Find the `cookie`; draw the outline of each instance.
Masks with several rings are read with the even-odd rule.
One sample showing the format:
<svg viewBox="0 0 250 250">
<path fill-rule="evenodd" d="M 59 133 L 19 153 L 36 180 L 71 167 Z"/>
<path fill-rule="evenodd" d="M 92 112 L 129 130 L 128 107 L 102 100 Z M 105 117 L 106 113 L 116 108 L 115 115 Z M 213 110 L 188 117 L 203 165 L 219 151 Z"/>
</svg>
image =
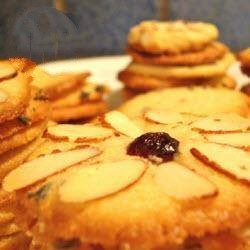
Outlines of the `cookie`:
<svg viewBox="0 0 250 250">
<path fill-rule="evenodd" d="M 228 75 L 223 75 L 225 76 L 214 78 L 213 78 L 207 81 L 206 84 L 209 86 L 219 87 L 223 87 L 231 89 L 236 89 L 237 85 L 237 83 L 235 79 Z"/>
<path fill-rule="evenodd" d="M 228 52 L 224 57 L 214 63 L 195 66 L 165 66 L 142 64 L 133 62 L 125 69 L 128 71 L 140 75 L 144 75 L 162 79 L 171 78 L 185 79 L 190 78 L 206 78 L 219 76 L 224 74 L 227 69 L 234 61 L 234 56 Z"/>
<path fill-rule="evenodd" d="M 42 134 L 42 133 L 45 129 L 47 125 L 47 120 L 43 120 L 45 121 L 40 121 L 18 132 L 13 135 L 2 140 L 0 146 L 0 154 L 2 154 L 8 151 L 18 147 L 26 144 L 30 142 Z"/>
<path fill-rule="evenodd" d="M 8 60 L 14 68 L 18 71 L 22 72 L 26 72 L 31 73 L 34 69 L 36 67 L 36 63 L 35 63 L 31 60 L 27 58 L 9 58 Z"/>
<path fill-rule="evenodd" d="M 92 118 L 100 114 L 104 113 L 107 109 L 107 105 L 105 101 L 97 101 L 97 102 L 90 103 L 92 102 L 88 102 L 81 104 L 81 105 L 58 108 L 52 108 L 52 110 L 51 119 L 58 122 L 63 122 L 77 120 Z"/>
<path fill-rule="evenodd" d="M 95 85 L 87 82 L 86 79 L 89 75 L 89 73 L 75 74 L 70 74 L 50 75 L 46 72 L 42 71 L 38 68 L 33 73 L 34 78 L 33 81 L 33 85 L 41 88 L 46 94 L 51 103 L 52 111 L 51 115 L 51 119 L 57 122 L 78 121 L 91 118 L 106 111 L 107 107 L 106 103 L 104 100 L 104 96 L 107 92 L 107 88 L 101 85 Z"/>
<path fill-rule="evenodd" d="M 83 81 L 91 74 L 87 73 L 81 73 L 77 74 L 69 73 L 64 73 L 55 75 L 51 75 L 48 73 L 42 70 L 38 67 L 36 67 L 32 74 L 33 79 L 32 84 L 34 86 L 43 90 L 51 101 L 58 98 L 77 88 L 82 85 Z"/>
<path fill-rule="evenodd" d="M 193 87 L 189 88 L 181 87 L 179 88 L 173 88 L 156 91 L 149 93 L 140 95 L 129 101 L 121 106 L 120 110 L 131 117 L 135 117 L 141 114 L 141 111 L 147 108 L 164 108 L 172 110 L 185 112 L 192 113 L 200 115 L 208 115 L 210 114 L 228 112 L 237 113 L 246 117 L 249 113 L 249 101 L 247 97 L 243 94 L 237 91 L 222 88 L 216 89 L 209 87 Z"/>
<path fill-rule="evenodd" d="M 102 101 L 103 97 L 104 94 L 107 93 L 107 89 L 104 86 L 96 85 L 89 83 L 85 83 L 84 85 L 74 91 L 70 93 L 66 96 L 62 98 L 53 101 L 52 103 L 52 107 L 54 108 L 58 108 L 71 107 L 78 106 L 87 102 L 92 102 L 90 103 Z"/>
<path fill-rule="evenodd" d="M 13 134 L 18 132 L 24 129 L 37 122 L 47 119 L 50 108 L 50 107 L 49 103 L 45 100 L 37 98 L 39 94 L 40 96 L 40 91 L 36 90 L 37 89 L 32 89 L 31 99 L 27 108 L 25 112 L 15 119 L 5 122 L 0 124 L 0 138 L 1 140 L 13 135 Z"/>
<path fill-rule="evenodd" d="M 122 249 L 186 249 L 195 248 L 208 249 L 217 245 L 219 250 L 223 250 L 226 245 L 221 242 L 229 237 L 234 250 L 240 250 L 246 240 L 245 231 L 249 225 L 250 213 L 249 189 L 250 177 L 249 173 L 250 151 L 244 149 L 245 141 L 241 147 L 227 143 L 219 144 L 204 138 L 208 131 L 214 135 L 233 135 L 237 130 L 244 134 L 248 132 L 250 121 L 236 114 L 218 114 L 207 117 L 164 109 L 160 112 L 157 108 L 148 113 L 142 112 L 137 119 L 132 120 L 117 111 L 106 113 L 99 124 L 76 125 L 78 133 L 73 133 L 73 128 L 64 130 L 62 125 L 54 126 L 50 132 L 49 145 L 58 144 L 48 152 L 48 142 L 39 149 L 39 153 L 8 175 L 3 182 L 3 188 L 7 191 L 15 191 L 17 198 L 16 214 L 23 229 L 31 222 L 37 219 L 30 229 L 36 240 L 47 244 L 48 249 L 58 249 L 69 248 L 94 250 L 99 249 L 111 250 Z M 80 132 L 81 128 L 97 126 L 96 135 L 100 135 L 99 130 L 113 130 L 113 134 L 100 140 L 90 141 L 86 139 L 81 141 L 82 146 L 73 148 L 64 145 L 65 141 L 59 141 L 59 137 L 70 140 L 74 137 L 87 138 L 89 134 L 84 128 L 85 137 Z"/>
<path fill-rule="evenodd" d="M 21 114 L 25 112 L 25 110 L 28 105 L 30 97 L 30 81 L 28 77 L 23 74 L 18 74 L 16 77 L 2 81 L 0 87 L 0 123 L 14 119 L 21 115 Z"/>
<path fill-rule="evenodd" d="M 189 85 L 201 84 L 205 80 L 200 78 L 196 79 L 181 79 L 173 78 L 163 79 L 157 78 L 153 76 L 149 76 L 135 73 L 128 70 L 124 70 L 120 72 L 119 71 L 118 78 L 121 82 L 122 81 L 125 86 L 130 89 L 136 91 L 140 92 L 144 92 L 161 88 L 172 87 L 182 86 Z"/>
<path fill-rule="evenodd" d="M 1 81 L 13 78 L 14 77 L 17 75 L 17 71 L 10 62 L 6 60 L 7 61 L 0 61 L 0 79 Z"/>
<path fill-rule="evenodd" d="M 148 21 L 144 21 L 131 29 L 128 35 L 128 44 L 133 48 L 139 51 L 147 52 L 151 54 L 167 53 L 172 54 L 178 54 L 184 52 L 201 50 L 203 47 L 217 39 L 218 35 L 218 29 L 213 25 L 208 23 L 196 22 L 175 21 L 171 22 Z"/>
<path fill-rule="evenodd" d="M 248 68 L 250 67 L 250 48 L 247 48 L 241 51 L 237 54 L 238 59 L 241 63 L 243 67 Z"/>
<path fill-rule="evenodd" d="M 212 63 L 219 59 L 223 57 L 227 50 L 226 46 L 218 42 L 214 42 L 206 46 L 203 50 L 199 51 L 195 51 L 187 52 L 179 54 L 158 54 L 160 55 L 140 52 L 138 52 L 134 49 L 132 48 L 128 48 L 127 50 L 128 54 L 132 57 L 134 61 L 139 63 L 146 64 L 163 65 L 174 66 L 178 65 L 179 66 L 189 66 Z"/>
<path fill-rule="evenodd" d="M 144 92 L 164 88 L 173 87 L 192 86 L 199 85 L 206 86 L 225 87 L 233 89 L 237 86 L 235 80 L 230 77 L 225 75 L 217 77 L 207 78 L 200 78 L 180 79 L 174 78 L 162 79 L 150 76 L 140 75 L 125 70 L 120 72 L 119 72 L 118 76 L 119 80 L 123 82 L 126 87 L 136 94 L 136 92 Z"/>
<path fill-rule="evenodd" d="M 0 182 L 6 174 L 13 169 L 22 163 L 34 150 L 37 147 L 41 144 L 42 140 L 40 137 L 39 137 L 24 145 L 8 151 L 7 153 L 1 154 L 0 165 Z M 0 223 L 1 225 L 1 221 Z"/>
</svg>

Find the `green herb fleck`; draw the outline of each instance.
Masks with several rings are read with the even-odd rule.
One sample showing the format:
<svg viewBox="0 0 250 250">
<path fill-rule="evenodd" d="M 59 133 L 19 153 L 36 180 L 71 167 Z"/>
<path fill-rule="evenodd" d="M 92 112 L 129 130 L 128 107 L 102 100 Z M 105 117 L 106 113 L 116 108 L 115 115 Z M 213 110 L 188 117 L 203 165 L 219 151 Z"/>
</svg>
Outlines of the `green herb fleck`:
<svg viewBox="0 0 250 250">
<path fill-rule="evenodd" d="M 80 99 L 84 100 L 88 99 L 88 98 L 90 94 L 90 93 L 82 91 L 80 95 Z"/>
<path fill-rule="evenodd" d="M 47 101 L 48 100 L 48 96 L 41 90 L 37 92 L 37 93 L 33 99 L 36 100 L 43 101 Z"/>
<path fill-rule="evenodd" d="M 81 243 L 79 239 L 75 238 L 69 240 L 59 239 L 54 243 L 54 248 L 59 249 L 67 249 L 80 247 Z"/>
<path fill-rule="evenodd" d="M 47 193 L 51 186 L 51 183 L 48 183 L 44 185 L 39 189 L 37 191 L 28 193 L 28 198 L 35 198 L 36 200 L 40 200 L 45 198 Z"/>
<path fill-rule="evenodd" d="M 30 120 L 27 116 L 23 115 L 22 115 L 18 117 L 18 120 L 24 124 L 24 125 L 28 125 L 30 121 Z"/>
<path fill-rule="evenodd" d="M 105 86 L 101 85 L 97 85 L 95 89 L 97 92 L 103 93 L 105 90 Z"/>
</svg>

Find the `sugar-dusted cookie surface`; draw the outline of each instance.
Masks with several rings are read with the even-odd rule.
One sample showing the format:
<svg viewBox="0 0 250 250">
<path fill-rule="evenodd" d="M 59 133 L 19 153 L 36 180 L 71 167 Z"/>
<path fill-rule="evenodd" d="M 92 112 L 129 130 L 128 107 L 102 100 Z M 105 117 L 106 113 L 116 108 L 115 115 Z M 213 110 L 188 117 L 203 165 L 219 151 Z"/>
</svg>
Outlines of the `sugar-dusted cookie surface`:
<svg viewBox="0 0 250 250">
<path fill-rule="evenodd" d="M 48 129 L 45 141 L 26 163 L 10 173 L 3 181 L 3 188 L 7 191 L 16 191 L 18 204 L 15 211 L 20 225 L 25 229 L 33 222 L 31 232 L 35 239 L 54 247 L 68 246 L 78 249 L 133 249 L 188 249 L 191 245 L 190 240 L 205 249 L 209 249 L 209 242 L 219 245 L 222 237 L 236 238 L 234 250 L 242 249 L 241 231 L 247 226 L 250 219 L 249 185 L 250 181 L 250 153 L 243 143 L 240 147 L 227 138 L 221 144 L 205 137 L 209 135 L 232 135 L 236 132 L 245 134 L 249 132 L 250 120 L 235 114 L 220 114 L 205 116 L 157 108 L 143 112 L 138 118 L 132 120 L 117 111 L 109 112 L 100 119 L 100 123 L 82 125 L 55 125 Z M 96 133 L 97 140 L 92 140 Z M 75 127 L 77 133 L 73 133 Z"/>
<path fill-rule="evenodd" d="M 217 39 L 218 35 L 218 29 L 213 25 L 208 23 L 196 22 L 192 22 L 176 21 L 170 22 L 148 21 L 144 21 L 130 30 L 128 37 L 128 44 L 132 47 L 140 51 L 144 51 L 149 53 L 156 54 L 165 52 L 171 54 L 177 54 L 182 52 L 199 50 L 209 43 Z"/>
</svg>

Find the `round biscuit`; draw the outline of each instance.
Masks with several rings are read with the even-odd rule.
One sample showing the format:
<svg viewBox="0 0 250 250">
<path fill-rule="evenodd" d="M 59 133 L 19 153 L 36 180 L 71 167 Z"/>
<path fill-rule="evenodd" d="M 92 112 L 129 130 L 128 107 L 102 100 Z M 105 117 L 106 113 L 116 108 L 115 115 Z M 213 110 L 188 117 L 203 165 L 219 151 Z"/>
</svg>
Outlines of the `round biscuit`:
<svg viewBox="0 0 250 250">
<path fill-rule="evenodd" d="M 63 74 L 52 75 L 44 71 L 40 68 L 36 67 L 34 71 L 32 73 L 33 80 L 31 84 L 36 87 L 43 90 L 46 93 L 50 100 L 53 100 L 65 95 L 81 86 L 83 82 L 90 74 L 88 73 L 80 73 L 76 74 L 72 73 L 61 73 Z"/>
<path fill-rule="evenodd" d="M 93 84 L 84 84 L 84 85 L 72 92 L 65 96 L 61 98 L 55 99 L 57 100 L 52 101 L 52 107 L 55 108 L 60 108 L 77 106 L 81 104 L 83 104 L 87 102 L 92 102 L 101 101 L 103 98 L 104 93 L 96 91 L 96 86 Z"/>
<path fill-rule="evenodd" d="M 139 52 L 137 51 L 132 48 L 128 48 L 127 51 L 130 56 L 132 56 L 133 60 L 136 62 L 144 64 L 163 65 L 174 66 L 178 65 L 179 66 L 188 66 L 205 64 L 212 63 L 219 59 L 223 57 L 227 50 L 226 46 L 218 42 L 214 42 L 214 43 L 208 45 L 203 49 L 200 51 L 182 53 L 182 54 L 171 55 L 167 54 L 162 54 L 156 55 L 147 53 Z"/>
<path fill-rule="evenodd" d="M 183 79 L 162 79 L 154 77 L 148 76 L 139 75 L 128 71 L 121 71 L 118 75 L 118 79 L 123 82 L 126 88 L 134 92 L 134 96 L 140 92 L 145 92 L 158 89 L 172 87 L 181 87 L 185 86 L 189 87 L 199 85 L 206 86 L 225 87 L 235 89 L 236 85 L 235 80 L 230 77 L 226 75 L 221 76 L 217 77 L 207 78 L 201 79 L 203 78 Z"/>
<path fill-rule="evenodd" d="M 18 132 L 13 135 L 2 140 L 0 146 L 0 154 L 2 154 L 8 151 L 26 144 L 38 137 L 38 136 L 42 134 L 42 133 L 45 129 L 47 124 L 47 118 L 46 120 L 38 122 L 27 128 Z"/>
<path fill-rule="evenodd" d="M 135 184 L 125 190 L 106 197 L 82 204 L 66 204 L 60 201 L 57 193 L 60 186 L 77 168 L 73 167 L 57 175 L 50 177 L 43 183 L 32 187 L 28 190 L 21 190 L 18 194 L 18 203 L 26 210 L 39 211 L 39 220 L 35 228 L 46 227 L 43 231 L 38 233 L 34 228 L 34 233 L 45 239 L 49 238 L 52 242 L 61 239 L 79 239 L 86 243 L 97 243 L 109 249 L 122 246 L 124 242 L 129 242 L 132 249 L 161 247 L 175 244 L 180 245 L 189 237 L 199 238 L 209 234 L 215 234 L 229 230 L 236 230 L 246 223 L 250 218 L 249 210 L 250 206 L 249 196 L 250 192 L 249 187 L 236 180 L 232 180 L 220 173 L 206 167 L 192 156 L 189 151 L 193 141 L 188 139 L 185 126 L 183 132 L 173 134 L 180 142 L 180 152 L 174 160 L 189 168 L 195 168 L 198 173 L 205 176 L 218 187 L 219 191 L 217 196 L 206 199 L 187 201 L 187 202 L 174 199 L 166 195 L 153 181 L 153 177 L 158 166 L 148 162 L 148 169 L 142 178 Z M 92 160 L 92 162 L 113 162 L 129 158 L 125 151 L 131 139 L 124 136 L 115 136 L 94 144 L 104 152 Z M 51 185 L 42 199 L 35 203 L 27 198 L 27 192 L 34 192 L 46 184 Z M 159 126 L 151 123 L 149 127 L 143 127 L 144 131 L 159 131 Z M 171 127 L 160 125 L 160 131 L 165 131 L 173 136 Z M 139 119 L 137 125 L 146 122 Z M 22 216 L 29 216 L 27 213 Z"/>
<path fill-rule="evenodd" d="M 76 120 L 92 118 L 103 113 L 107 110 L 107 105 L 105 101 L 98 101 L 96 102 L 87 102 L 80 105 L 70 107 L 54 108 L 52 106 L 52 110 L 51 119 L 57 122 L 64 122 L 74 120 Z"/>
<path fill-rule="evenodd" d="M 151 21 L 144 21 L 139 24 L 131 29 L 128 35 L 128 45 L 140 51 L 144 51 L 153 54 L 159 54 L 163 53 L 176 54 L 189 51 L 196 51 L 202 49 L 203 47 L 217 39 L 218 35 L 218 31 L 216 27 L 212 24 L 199 22 L 186 22 L 180 20 L 176 21 L 169 22 Z"/>
<path fill-rule="evenodd" d="M 161 90 L 155 91 L 137 96 L 124 104 L 120 107 L 120 111 L 131 117 L 135 117 L 140 116 L 142 111 L 147 108 L 162 108 L 169 109 L 174 111 L 178 111 L 191 113 L 201 115 L 208 115 L 216 113 L 236 113 L 245 116 L 249 116 L 249 99 L 242 93 L 238 91 L 231 90 L 223 88 L 199 87 L 195 87 L 189 88 L 182 87 L 178 88 L 172 88 Z"/>
<path fill-rule="evenodd" d="M 135 73 L 139 75 L 143 75 L 150 76 L 163 79 L 170 78 L 186 79 L 189 78 L 206 78 L 219 76 L 225 74 L 228 68 L 235 60 L 234 56 L 230 53 L 226 53 L 222 58 L 213 63 L 209 64 L 200 65 L 192 66 L 168 66 L 152 65 L 137 63 L 133 62 L 127 66 L 126 71 Z"/>
</svg>

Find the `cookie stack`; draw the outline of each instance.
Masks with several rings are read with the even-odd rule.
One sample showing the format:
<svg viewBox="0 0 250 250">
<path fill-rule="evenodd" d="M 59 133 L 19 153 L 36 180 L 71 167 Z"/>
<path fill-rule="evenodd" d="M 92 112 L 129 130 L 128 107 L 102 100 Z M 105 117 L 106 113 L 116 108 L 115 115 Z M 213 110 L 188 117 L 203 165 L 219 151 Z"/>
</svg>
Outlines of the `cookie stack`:
<svg viewBox="0 0 250 250">
<path fill-rule="evenodd" d="M 203 249 L 214 250 L 249 250 L 250 192 L 250 135 L 249 130 L 250 120 L 235 114 L 215 114 L 211 116 L 198 116 L 191 113 L 179 112 L 153 108 L 140 114 L 140 118 L 132 119 L 117 111 L 107 112 L 97 124 L 72 125 L 62 124 L 49 127 L 45 134 L 47 140 L 31 155 L 27 161 L 9 174 L 3 181 L 3 187 L 5 191 L 16 193 L 16 215 L 22 228 L 28 228 L 36 243 L 42 250 L 68 249 L 81 250 L 136 250 L 140 249 L 157 250 Z"/>
<path fill-rule="evenodd" d="M 40 97 L 40 92 L 35 88 L 31 87 L 30 83 L 31 79 L 28 72 L 32 70 L 34 64 L 28 60 L 22 59 L 10 59 L 9 61 L 0 61 L 0 148 L 0 184 L 6 174 L 24 161 L 40 142 L 40 137 L 46 127 L 49 111 L 49 103 Z M 22 250 L 26 249 L 29 240 L 19 229 L 14 222 L 14 215 L 7 211 L 11 205 L 11 197 L 5 194 L 0 187 L 0 249 L 9 250 L 18 249 Z"/>
<path fill-rule="evenodd" d="M 218 29 L 213 25 L 208 23 L 176 21 L 171 22 L 145 21 L 131 29 L 128 35 L 128 43 L 127 52 L 132 58 L 132 62 L 122 71 L 118 75 L 119 80 L 123 82 L 127 89 L 140 92 L 152 90 L 160 88 L 196 85 L 224 85 L 233 88 L 236 83 L 226 75 L 227 68 L 234 62 L 234 57 L 225 45 L 217 41 L 218 37 Z"/>
<path fill-rule="evenodd" d="M 41 97 L 41 92 L 30 85 L 31 79 L 30 74 L 35 64 L 25 59 L 11 59 L 0 62 L 0 184 L 7 173 L 22 163 L 40 143 L 40 137 L 45 129 L 47 123 L 49 112 L 49 103 Z M 14 222 L 15 217 L 9 210 L 12 205 L 12 197 L 0 189 L 0 249 L 7 250 L 15 250 L 13 249 L 27 250 L 30 239 L 22 233 L 20 229 Z"/>
<path fill-rule="evenodd" d="M 107 110 L 106 102 L 104 100 L 104 96 L 106 92 L 106 88 L 104 86 L 91 84 L 86 81 L 86 78 L 91 74 L 87 73 L 81 73 L 77 74 L 71 73 L 65 73 L 54 75 L 47 73 L 38 67 L 36 67 L 32 74 L 33 80 L 31 84 L 43 90 L 46 95 L 51 103 L 52 108 L 51 119 L 57 122 L 80 121 L 88 119 L 93 118 L 97 115 L 101 114 Z"/>
</svg>

